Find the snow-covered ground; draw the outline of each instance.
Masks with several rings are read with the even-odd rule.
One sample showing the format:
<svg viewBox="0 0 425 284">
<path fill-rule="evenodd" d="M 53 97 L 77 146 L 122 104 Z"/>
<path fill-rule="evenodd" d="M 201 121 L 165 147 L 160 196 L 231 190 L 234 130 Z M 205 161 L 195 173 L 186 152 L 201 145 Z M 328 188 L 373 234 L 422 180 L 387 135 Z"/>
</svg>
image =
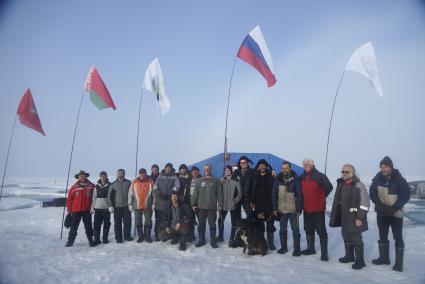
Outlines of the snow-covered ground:
<svg viewBox="0 0 425 284">
<path fill-rule="evenodd" d="M 176 246 L 160 242 L 149 244 L 145 243 L 127 242 L 118 245 L 113 238 L 113 227 L 111 228 L 109 244 L 102 244 L 94 248 L 89 247 L 81 224 L 75 244 L 70 248 L 63 247 L 66 241 L 68 230 L 64 229 L 64 239 L 60 239 L 62 208 L 41 208 L 38 201 L 25 198 L 16 198 L 22 191 L 24 196 L 33 195 L 42 195 L 57 196 L 64 187 L 50 178 L 31 185 L 26 181 L 20 180 L 8 187 L 6 192 L 9 197 L 3 198 L 0 203 L 0 283 L 185 283 L 327 283 L 425 283 L 425 227 L 405 218 L 404 235 L 406 245 L 404 273 L 392 272 L 392 266 L 376 266 L 371 264 L 371 260 L 378 256 L 376 216 L 372 209 L 369 215 L 369 230 L 364 234 L 366 267 L 360 271 L 351 270 L 351 264 L 340 264 L 337 259 L 345 253 L 339 229 L 328 228 L 330 262 L 320 262 L 320 253 L 313 256 L 292 257 L 291 253 L 282 256 L 273 251 L 267 256 L 249 256 L 241 255 L 241 249 L 229 249 L 226 243 L 219 244 L 219 249 L 213 249 L 208 245 L 197 249 L 190 243 L 186 252 L 179 252 Z M 229 237 L 229 220 L 227 220 L 225 238 Z M 391 241 L 391 259 L 394 263 L 393 241 Z M 304 233 L 301 244 L 302 248 L 306 246 Z M 416 210 L 419 205 L 409 204 L 412 210 Z M 292 249 L 292 240 L 290 236 L 288 246 Z M 274 238 L 279 247 L 277 232 Z M 321 251 L 316 239 L 316 250 Z M 302 229 L 302 217 L 300 223 Z"/>
</svg>

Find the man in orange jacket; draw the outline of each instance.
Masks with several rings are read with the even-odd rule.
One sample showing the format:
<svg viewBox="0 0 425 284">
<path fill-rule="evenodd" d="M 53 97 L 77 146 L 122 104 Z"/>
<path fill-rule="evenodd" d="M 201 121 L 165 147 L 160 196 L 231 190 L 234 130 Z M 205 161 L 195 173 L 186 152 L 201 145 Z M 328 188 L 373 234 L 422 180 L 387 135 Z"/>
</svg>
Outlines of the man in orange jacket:
<svg viewBox="0 0 425 284">
<path fill-rule="evenodd" d="M 139 243 L 144 240 L 149 243 L 153 242 L 151 238 L 152 219 L 151 221 L 152 213 L 152 190 L 154 183 L 147 174 L 147 170 L 143 168 L 139 170 L 139 177 L 134 180 L 131 185 L 129 190 L 128 201 L 129 210 L 132 212 L 134 211 L 135 219 L 135 224 L 138 237 L 137 242 Z M 142 218 L 145 214 L 144 234 L 142 224 L 143 226 Z"/>
<path fill-rule="evenodd" d="M 92 202 L 92 196 L 95 185 L 88 180 L 89 174 L 82 170 L 74 176 L 78 179 L 76 183 L 72 186 L 69 192 L 67 200 L 67 208 L 68 212 L 72 214 L 72 221 L 67 243 L 66 242 L 66 247 L 71 247 L 73 244 L 77 235 L 78 227 L 82 218 L 85 228 L 85 230 L 90 246 L 94 246 L 92 224 L 90 211 Z"/>
</svg>

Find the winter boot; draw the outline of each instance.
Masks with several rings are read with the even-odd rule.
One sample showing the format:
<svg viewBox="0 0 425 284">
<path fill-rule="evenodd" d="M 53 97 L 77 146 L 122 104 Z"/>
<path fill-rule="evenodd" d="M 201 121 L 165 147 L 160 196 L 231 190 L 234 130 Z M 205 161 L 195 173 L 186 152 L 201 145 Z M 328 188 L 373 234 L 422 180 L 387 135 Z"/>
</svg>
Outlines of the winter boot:
<svg viewBox="0 0 425 284">
<path fill-rule="evenodd" d="M 286 232 L 284 233 L 279 234 L 280 238 L 281 248 L 276 252 L 279 254 L 286 254 L 284 253 L 288 252 L 287 241 L 287 234 Z"/>
<path fill-rule="evenodd" d="M 291 255 L 295 256 L 299 256 L 301 255 L 300 248 L 300 235 L 293 235 L 293 241 L 294 247 L 293 254 Z"/>
<path fill-rule="evenodd" d="M 340 258 L 339 257 L 339 262 L 342 263 L 347 263 L 355 261 L 354 254 L 354 248 L 352 243 L 346 243 L 344 244 L 345 248 L 345 256 Z"/>
<path fill-rule="evenodd" d="M 66 247 L 70 247 L 73 246 L 74 240 L 75 242 L 76 235 L 74 235 L 70 233 L 68 237 L 68 240 L 66 244 Z"/>
<path fill-rule="evenodd" d="M 87 237 L 89 244 L 90 247 L 93 247 L 99 244 L 100 242 L 100 241 L 96 244 L 94 243 L 93 238 L 91 235 L 87 235 Z"/>
<path fill-rule="evenodd" d="M 307 255 L 316 254 L 315 245 L 315 237 L 314 235 L 312 236 L 306 236 L 307 242 L 307 249 L 301 251 L 302 256 L 303 255 Z"/>
<path fill-rule="evenodd" d="M 151 243 L 154 241 L 151 238 L 151 227 L 149 226 L 144 226 L 144 239 L 147 243 Z"/>
<path fill-rule="evenodd" d="M 321 260 L 323 261 L 327 261 L 329 260 L 328 253 L 328 239 L 322 239 L 321 237 L 320 241 L 321 249 Z"/>
<path fill-rule="evenodd" d="M 210 244 L 212 248 L 218 248 L 215 238 L 216 234 L 216 231 L 212 230 L 210 230 Z"/>
<path fill-rule="evenodd" d="M 389 253 L 389 242 L 387 241 L 378 241 L 379 247 L 379 258 L 372 260 L 372 263 L 376 265 L 388 265 L 390 264 Z"/>
<path fill-rule="evenodd" d="M 232 227 L 231 230 L 231 232 L 229 240 L 228 245 L 230 248 L 234 248 L 238 246 L 236 246 L 235 236 L 236 232 L 236 228 Z"/>
<path fill-rule="evenodd" d="M 198 230 L 199 240 L 197 244 L 194 246 L 198 248 L 204 246 L 206 244 L 205 237 L 205 230 L 202 231 Z"/>
<path fill-rule="evenodd" d="M 404 246 L 402 247 L 396 247 L 395 250 L 395 257 L 396 255 L 395 265 L 393 266 L 393 270 L 400 272 L 404 271 L 403 270 L 403 260 L 404 250 Z"/>
<path fill-rule="evenodd" d="M 186 234 L 184 234 L 180 237 L 179 250 L 181 251 L 185 251 L 187 247 L 186 245 L 186 241 L 187 237 Z"/>
<path fill-rule="evenodd" d="M 276 248 L 274 244 L 274 232 L 267 232 L 267 241 L 269 250 L 276 250 Z"/>
<path fill-rule="evenodd" d="M 105 244 L 109 242 L 108 240 L 109 234 L 110 225 L 104 225 L 103 229 L 103 233 L 102 242 Z"/>
<path fill-rule="evenodd" d="M 352 268 L 357 270 L 361 269 L 366 266 L 364 259 L 364 249 L 363 245 L 359 245 L 361 246 L 356 246 L 354 247 L 355 255 L 355 262 L 352 266 Z"/>
<path fill-rule="evenodd" d="M 139 243 L 143 242 L 144 238 L 144 236 L 142 226 L 137 226 L 136 229 L 137 234 L 138 238 L 137 239 L 137 243 Z"/>
</svg>

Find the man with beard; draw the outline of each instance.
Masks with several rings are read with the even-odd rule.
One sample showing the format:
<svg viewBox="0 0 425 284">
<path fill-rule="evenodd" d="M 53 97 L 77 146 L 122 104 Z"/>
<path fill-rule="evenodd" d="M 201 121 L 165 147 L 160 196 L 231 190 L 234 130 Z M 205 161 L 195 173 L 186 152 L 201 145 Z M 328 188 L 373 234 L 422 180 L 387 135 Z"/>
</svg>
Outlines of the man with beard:
<svg viewBox="0 0 425 284">
<path fill-rule="evenodd" d="M 241 156 L 237 164 L 237 168 L 234 172 L 233 175 L 240 183 L 242 194 L 242 198 L 240 202 L 237 206 L 237 208 L 240 212 L 242 207 L 245 212 L 246 217 L 250 216 L 252 211 L 251 202 L 253 186 L 255 171 L 248 165 L 253 163 L 249 158 L 245 156 Z"/>
<path fill-rule="evenodd" d="M 266 160 L 262 159 L 258 161 L 258 162 L 255 168 L 256 172 L 254 176 L 252 196 L 252 208 L 257 212 L 264 213 L 264 218 L 266 226 L 267 239 L 269 250 L 275 250 L 274 239 L 274 233 L 275 229 L 274 224 L 275 219 L 273 214 L 272 205 L 272 194 L 274 179 L 272 175 L 272 171 L 271 167 Z"/>
</svg>

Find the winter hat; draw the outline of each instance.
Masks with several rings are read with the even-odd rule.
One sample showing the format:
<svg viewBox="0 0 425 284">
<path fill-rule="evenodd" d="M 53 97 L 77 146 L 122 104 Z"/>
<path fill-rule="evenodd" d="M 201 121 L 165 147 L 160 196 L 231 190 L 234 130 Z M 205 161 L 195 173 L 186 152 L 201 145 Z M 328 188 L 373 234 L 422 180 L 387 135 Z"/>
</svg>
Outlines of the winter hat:
<svg viewBox="0 0 425 284">
<path fill-rule="evenodd" d="M 253 162 L 246 156 L 244 155 L 240 157 L 238 161 L 237 166 L 240 167 L 240 163 L 242 160 L 246 160 L 249 164 L 253 164 Z"/>
<path fill-rule="evenodd" d="M 157 164 L 154 164 L 150 167 L 152 168 L 156 168 L 159 172 L 159 166 Z"/>
<path fill-rule="evenodd" d="M 261 159 L 257 162 L 257 166 L 256 164 L 255 169 L 258 169 L 259 165 L 263 164 L 264 165 L 265 165 L 267 169 L 271 170 L 271 167 L 265 159 Z"/>
<path fill-rule="evenodd" d="M 188 168 L 186 164 L 181 164 L 179 167 L 179 171 L 183 169 L 186 169 L 184 170 L 188 171 Z"/>
<path fill-rule="evenodd" d="M 107 172 L 105 171 L 101 171 L 99 174 L 99 176 L 107 176 Z"/>
<path fill-rule="evenodd" d="M 390 157 L 389 156 L 385 156 L 381 161 L 380 164 L 380 168 L 383 165 L 390 166 L 388 167 L 393 168 L 393 163 Z"/>
<path fill-rule="evenodd" d="M 86 177 L 86 178 L 90 176 L 90 174 L 85 172 L 86 171 L 81 170 L 76 174 L 74 176 L 77 180 L 79 177 L 79 175 L 85 175 Z"/>
<path fill-rule="evenodd" d="M 169 167 L 173 169 L 173 164 L 169 162 L 165 165 L 165 168 Z"/>
<path fill-rule="evenodd" d="M 145 168 L 141 168 L 139 171 L 139 174 L 144 173 L 146 174 L 147 172 Z"/>
</svg>

